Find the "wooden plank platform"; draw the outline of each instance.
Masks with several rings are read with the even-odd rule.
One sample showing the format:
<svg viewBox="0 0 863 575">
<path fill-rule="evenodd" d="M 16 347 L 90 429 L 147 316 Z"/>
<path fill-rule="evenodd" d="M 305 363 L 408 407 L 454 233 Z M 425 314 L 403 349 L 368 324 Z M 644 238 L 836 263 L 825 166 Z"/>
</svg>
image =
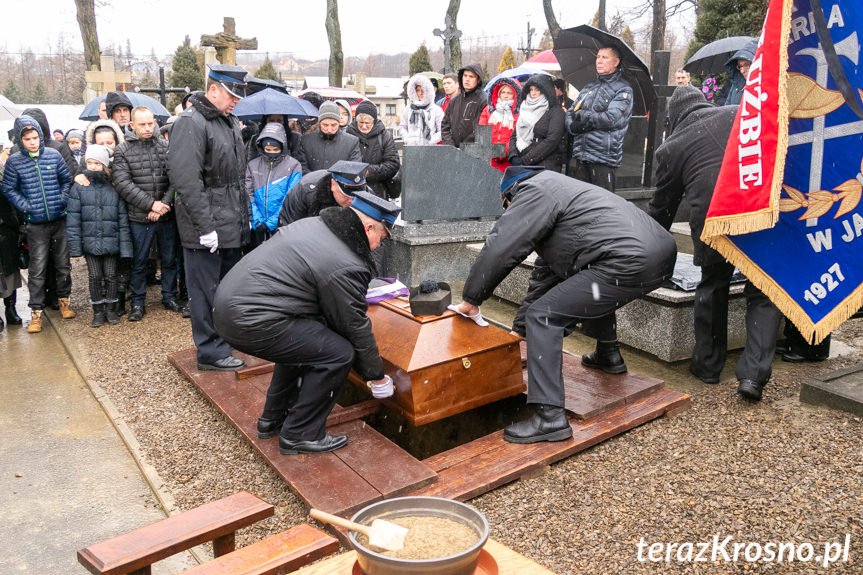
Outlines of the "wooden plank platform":
<svg viewBox="0 0 863 575">
<path fill-rule="evenodd" d="M 332 513 L 345 516 L 377 500 L 403 495 L 433 495 L 462 500 L 470 499 L 653 419 L 690 403 L 688 395 L 664 389 L 660 380 L 639 374 L 610 375 L 581 366 L 579 357 L 564 354 L 563 371 L 566 388 L 566 404 L 574 434 L 573 439 L 562 442 L 521 445 L 504 442 L 500 430 L 420 462 L 359 419 L 381 409 L 381 402 L 370 400 L 346 408 L 336 407 L 328 419 L 328 432 L 348 434 L 351 442 L 344 448 L 328 454 L 285 456 L 279 455 L 277 438 L 262 440 L 257 438 L 256 421 L 262 410 L 267 387 L 271 376 L 260 359 L 238 354 L 252 369 L 241 378 L 234 372 L 198 372 L 194 348 L 169 355 L 170 361 L 206 395 L 237 427 L 306 504 Z"/>
</svg>

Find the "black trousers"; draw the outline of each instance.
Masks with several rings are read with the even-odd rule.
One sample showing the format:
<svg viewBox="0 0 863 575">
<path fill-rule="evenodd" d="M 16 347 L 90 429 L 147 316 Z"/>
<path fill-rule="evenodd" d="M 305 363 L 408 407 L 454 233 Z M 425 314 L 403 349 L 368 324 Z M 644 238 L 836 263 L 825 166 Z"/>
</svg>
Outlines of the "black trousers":
<svg viewBox="0 0 863 575">
<path fill-rule="evenodd" d="M 616 169 L 606 165 L 584 162 L 579 160 L 575 160 L 575 169 L 572 177 L 582 181 L 596 185 L 614 193 L 616 190 Z"/>
<path fill-rule="evenodd" d="M 702 267 L 702 279 L 695 291 L 694 320 L 695 343 L 691 365 L 691 371 L 706 379 L 718 378 L 726 362 L 729 288 L 734 266 L 724 261 Z M 743 353 L 737 364 L 735 372 L 738 379 L 751 379 L 766 383 L 772 374 L 772 364 L 778 331 L 782 316 L 773 303 L 759 290 L 747 281 L 744 291 L 746 302 L 746 340 Z"/>
<path fill-rule="evenodd" d="M 215 293 L 221 279 L 239 260 L 242 254 L 240 248 L 223 248 L 212 254 L 206 249 L 192 249 L 184 248 L 184 260 L 191 315 L 191 323 L 194 342 L 197 348 L 197 361 L 203 363 L 211 363 L 231 355 L 231 348 L 214 328 L 212 315 Z"/>
<path fill-rule="evenodd" d="M 28 272 L 28 281 L 30 296 L 29 307 L 34 310 L 42 310 L 45 306 L 45 295 L 46 273 L 49 261 L 50 252 L 56 273 L 56 297 L 61 298 L 69 298 L 71 291 L 71 269 L 66 230 L 66 222 L 65 218 L 42 223 L 26 223 L 26 234 L 30 257 Z"/>
<path fill-rule="evenodd" d="M 576 323 L 581 323 L 583 333 L 600 341 L 617 341 L 615 310 L 661 285 L 661 280 L 638 286 L 622 286 L 593 269 L 586 269 L 556 285 L 530 305 L 525 315 L 528 373 L 528 394 L 527 403 L 564 407 L 564 386 L 562 372 L 562 346 L 564 336 L 573 330 Z"/>
<path fill-rule="evenodd" d="M 249 334 L 249 338 L 231 338 L 231 344 L 239 350 L 275 363 L 272 380 L 268 389 L 262 417 L 276 418 L 286 411 L 290 410 L 281 430 L 281 437 L 293 440 L 318 440 L 324 438 L 326 419 L 334 407 L 354 360 L 354 349 L 350 342 L 318 321 L 300 318 L 287 320 L 270 326 L 266 334 Z"/>
</svg>

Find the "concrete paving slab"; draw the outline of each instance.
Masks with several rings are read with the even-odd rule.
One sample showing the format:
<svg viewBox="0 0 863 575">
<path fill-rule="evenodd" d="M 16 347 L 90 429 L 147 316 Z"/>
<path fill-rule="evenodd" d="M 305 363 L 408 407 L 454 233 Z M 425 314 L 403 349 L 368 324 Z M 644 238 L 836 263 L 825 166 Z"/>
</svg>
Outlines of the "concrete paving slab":
<svg viewBox="0 0 863 575">
<path fill-rule="evenodd" d="M 803 382 L 800 393 L 800 402 L 816 405 L 822 405 L 848 412 L 863 417 L 863 365 L 858 365 L 853 367 L 835 371 Z"/>
</svg>

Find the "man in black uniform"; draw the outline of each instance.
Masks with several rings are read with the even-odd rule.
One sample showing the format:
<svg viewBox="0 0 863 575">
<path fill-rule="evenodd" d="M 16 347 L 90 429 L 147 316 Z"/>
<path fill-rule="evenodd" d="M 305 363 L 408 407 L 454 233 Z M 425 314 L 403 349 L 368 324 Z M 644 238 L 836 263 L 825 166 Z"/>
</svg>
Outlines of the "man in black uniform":
<svg viewBox="0 0 863 575">
<path fill-rule="evenodd" d="M 513 331 L 526 336 L 528 360 L 528 403 L 535 406 L 534 415 L 528 420 L 510 425 L 504 431 L 504 440 L 516 443 L 565 440 L 573 435 L 564 411 L 564 385 L 562 375 L 562 344 L 564 336 L 580 323 L 585 334 L 597 339 L 596 350 L 581 357 L 583 366 L 612 373 L 624 373 L 626 369 L 617 341 L 615 310 L 630 301 L 658 287 L 672 274 L 676 255 L 676 246 L 672 237 L 645 213 L 627 201 L 596 186 L 536 167 L 509 167 L 504 174 L 501 188 L 505 211 L 489 235 L 466 280 L 459 311 L 468 315 L 478 315 L 480 305 L 509 273 L 533 251 L 539 255 Z"/>
<path fill-rule="evenodd" d="M 726 360 L 729 288 L 734 268 L 723 256 L 702 242 L 700 238 L 737 109 L 733 106 L 716 107 L 707 102 L 700 90 L 690 85 L 683 85 L 676 88 L 669 102 L 668 112 L 669 126 L 666 141 L 657 150 L 657 188 L 648 211 L 664 228 L 669 229 L 684 195 L 690 206 L 689 222 L 694 249 L 693 263 L 701 267 L 702 277 L 695 291 L 694 316 L 695 343 L 689 370 L 704 383 L 717 384 Z M 756 401 L 761 399 L 763 389 L 772 374 L 772 364 L 781 314 L 772 302 L 748 281 L 743 291 L 746 298 L 746 342 L 735 371 L 739 381 L 738 392 L 745 398 Z"/>
<path fill-rule="evenodd" d="M 304 175 L 284 201 L 279 218 L 279 226 L 284 226 L 303 218 L 317 216 L 323 208 L 338 206 L 349 206 L 356 191 L 369 191 L 366 186 L 366 178 L 368 163 L 340 160 L 327 169 L 314 171 Z"/>
<path fill-rule="evenodd" d="M 371 253 L 388 234 L 400 210 L 396 205 L 366 192 L 358 192 L 350 207 L 326 207 L 318 217 L 305 218 L 279 229 L 272 238 L 251 252 L 225 276 L 215 296 L 215 325 L 219 333 L 237 349 L 276 363 L 263 412 L 257 424 L 258 437 L 265 438 L 280 434 L 279 447 L 282 454 L 330 452 L 347 444 L 348 437 L 326 435 L 325 422 L 352 367 L 375 387 L 393 382 L 386 376 L 368 316 L 365 295 L 373 270 Z"/>
<path fill-rule="evenodd" d="M 245 150 L 238 119 L 230 113 L 245 92 L 245 70 L 239 66 L 211 65 L 205 95 L 191 99 L 192 104 L 175 121 L 168 153 L 168 162 L 171 184 L 175 192 L 175 214 L 184 254 L 187 287 L 190 301 L 192 330 L 197 350 L 198 369 L 227 371 L 241 368 L 245 362 L 232 356 L 230 347 L 214 329 L 212 314 L 214 296 L 220 280 L 241 257 L 241 248 L 250 238 L 251 209 L 244 181 L 246 166 Z"/>
</svg>

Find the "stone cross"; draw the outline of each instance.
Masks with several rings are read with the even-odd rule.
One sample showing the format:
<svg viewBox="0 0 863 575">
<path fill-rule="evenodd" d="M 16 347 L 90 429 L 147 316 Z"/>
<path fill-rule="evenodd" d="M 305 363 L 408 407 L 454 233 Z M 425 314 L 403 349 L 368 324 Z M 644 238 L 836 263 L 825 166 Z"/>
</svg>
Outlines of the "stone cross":
<svg viewBox="0 0 863 575">
<path fill-rule="evenodd" d="M 94 97 L 105 94 L 109 92 L 117 90 L 117 84 L 124 84 L 131 83 L 131 76 L 129 72 L 121 72 L 115 71 L 113 56 L 103 56 L 100 57 L 101 63 L 101 71 L 85 71 L 85 79 L 87 86 L 85 93 L 85 101 L 89 102 Z"/>
<path fill-rule="evenodd" d="M 258 46 L 256 38 L 247 39 L 241 38 L 236 35 L 235 21 L 233 17 L 224 17 L 223 31 L 214 35 L 202 35 L 200 44 L 204 46 L 213 46 L 216 50 L 216 56 L 220 63 L 226 65 L 236 65 L 236 50 L 256 50 Z"/>
<path fill-rule="evenodd" d="M 488 125 L 476 125 L 474 128 L 474 142 L 461 145 L 461 149 L 470 156 L 490 164 L 492 158 L 502 157 L 506 151 L 506 145 L 501 143 L 492 143 L 492 127 Z"/>
<path fill-rule="evenodd" d="M 444 45 L 444 74 L 454 72 L 454 71 L 449 68 L 450 64 L 450 40 L 460 38 L 463 32 L 453 26 L 451 17 L 448 14 L 445 18 L 445 26 L 444 30 L 437 28 L 433 30 L 434 35 L 439 36 L 443 39 Z"/>
</svg>

